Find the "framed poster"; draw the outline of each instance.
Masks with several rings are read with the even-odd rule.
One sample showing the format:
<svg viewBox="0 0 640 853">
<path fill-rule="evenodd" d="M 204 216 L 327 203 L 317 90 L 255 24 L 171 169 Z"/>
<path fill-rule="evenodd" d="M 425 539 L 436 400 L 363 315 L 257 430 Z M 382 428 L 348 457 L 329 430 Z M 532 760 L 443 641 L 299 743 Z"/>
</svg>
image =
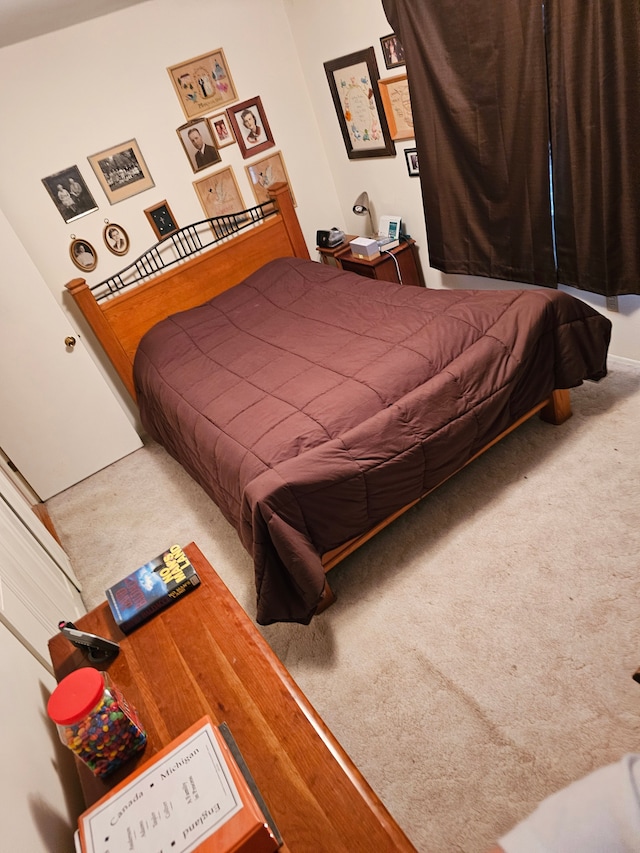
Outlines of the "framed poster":
<svg viewBox="0 0 640 853">
<path fill-rule="evenodd" d="M 148 219 L 155 234 L 160 240 L 179 230 L 179 228 L 166 200 L 149 208 L 144 211 Z"/>
<path fill-rule="evenodd" d="M 415 134 L 409 92 L 407 75 L 400 75 L 395 77 L 384 79 L 378 81 L 382 100 L 392 140 L 404 140 L 413 138 Z"/>
<path fill-rule="evenodd" d="M 260 97 L 256 97 L 246 100 L 227 109 L 227 114 L 234 131 L 242 156 L 246 159 L 275 145 Z"/>
<path fill-rule="evenodd" d="M 246 209 L 232 168 L 229 166 L 193 183 L 194 188 L 207 218 L 237 213 Z"/>
<path fill-rule="evenodd" d="M 97 205 L 77 167 L 75 165 L 42 179 L 43 183 L 64 221 L 70 222 L 98 209 Z"/>
<path fill-rule="evenodd" d="M 379 75 L 373 46 L 369 48 L 323 63 L 349 159 L 369 158 L 395 155 L 395 145 L 390 135 L 377 83 Z"/>
<path fill-rule="evenodd" d="M 153 187 L 154 183 L 135 139 L 132 139 L 91 156 L 88 159 L 110 203 L 113 204 Z"/>
<path fill-rule="evenodd" d="M 189 119 L 217 109 L 236 100 L 238 96 L 222 49 L 221 48 L 167 68 L 168 72 L 186 118 Z"/>
<path fill-rule="evenodd" d="M 288 185 L 293 203 L 296 207 L 296 201 L 291 186 L 284 161 L 281 152 L 279 151 L 245 167 L 249 179 L 257 202 L 257 203 L 270 202 L 269 189 L 275 183 L 283 182 Z"/>
<path fill-rule="evenodd" d="M 198 172 L 221 161 L 221 156 L 211 134 L 211 129 L 205 117 L 190 121 L 176 130 L 180 139 L 193 171 Z"/>
</svg>

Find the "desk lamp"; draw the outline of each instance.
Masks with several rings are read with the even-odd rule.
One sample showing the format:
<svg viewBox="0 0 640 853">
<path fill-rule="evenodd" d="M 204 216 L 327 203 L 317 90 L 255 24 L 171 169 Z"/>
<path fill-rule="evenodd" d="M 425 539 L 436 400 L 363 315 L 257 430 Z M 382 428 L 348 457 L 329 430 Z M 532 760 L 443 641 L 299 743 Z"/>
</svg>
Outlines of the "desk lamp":
<svg viewBox="0 0 640 853">
<path fill-rule="evenodd" d="M 371 238 L 375 237 L 376 232 L 374 227 L 373 218 L 371 212 L 368 194 L 366 191 L 359 194 L 352 208 L 354 214 L 361 216 L 367 215 L 369 222 L 369 232 L 364 236 Z"/>
</svg>

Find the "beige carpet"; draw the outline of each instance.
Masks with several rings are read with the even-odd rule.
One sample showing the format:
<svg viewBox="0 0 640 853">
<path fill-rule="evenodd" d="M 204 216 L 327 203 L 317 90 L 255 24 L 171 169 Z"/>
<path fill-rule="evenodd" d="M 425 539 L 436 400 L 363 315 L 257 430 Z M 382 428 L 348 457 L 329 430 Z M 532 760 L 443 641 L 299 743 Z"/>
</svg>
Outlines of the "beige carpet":
<svg viewBox="0 0 640 853">
<path fill-rule="evenodd" d="M 297 681 L 420 852 L 482 851 L 545 795 L 602 764 L 640 748 L 640 687 L 630 677 L 640 662 L 640 366 L 612 360 L 609 376 L 599 384 L 588 383 L 572 392 L 574 417 L 560 428 L 533 419 L 359 551 L 330 574 L 339 602 L 308 626 L 277 625 L 261 630 Z M 48 502 L 49 511 L 83 586 L 88 608 L 103 600 L 105 587 L 174 542 L 196 541 L 245 609 L 254 614 L 251 562 L 235 534 L 206 496 L 158 446 L 149 445 Z"/>
</svg>

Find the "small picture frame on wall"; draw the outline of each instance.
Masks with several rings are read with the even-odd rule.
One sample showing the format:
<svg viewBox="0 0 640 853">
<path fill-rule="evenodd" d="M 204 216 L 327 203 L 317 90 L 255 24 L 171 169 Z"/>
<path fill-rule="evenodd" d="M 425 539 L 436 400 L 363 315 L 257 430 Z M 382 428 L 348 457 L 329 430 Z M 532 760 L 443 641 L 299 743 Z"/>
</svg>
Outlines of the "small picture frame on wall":
<svg viewBox="0 0 640 853">
<path fill-rule="evenodd" d="M 180 139 L 193 171 L 198 172 L 220 162 L 221 157 L 217 147 L 214 142 L 209 125 L 204 117 L 195 119 L 178 128 L 177 133 Z"/>
<path fill-rule="evenodd" d="M 154 183 L 135 138 L 88 157 L 90 163 L 102 188 L 111 205 L 153 187 Z"/>
<path fill-rule="evenodd" d="M 230 124 L 227 114 L 223 112 L 215 115 L 207 119 L 211 130 L 212 136 L 217 148 L 220 149 L 236 142 L 235 136 Z"/>
<path fill-rule="evenodd" d="M 179 228 L 166 200 L 144 210 L 144 212 L 147 217 L 156 236 L 161 240 L 179 230 Z"/>
<path fill-rule="evenodd" d="M 260 97 L 256 96 L 227 109 L 227 114 L 243 157 L 247 159 L 275 145 Z"/>
<path fill-rule="evenodd" d="M 68 168 L 42 179 L 43 183 L 64 221 L 70 222 L 98 209 L 97 205 L 76 165 Z"/>
<path fill-rule="evenodd" d="M 69 252 L 72 262 L 80 269 L 85 272 L 90 272 L 96 268 L 98 258 L 97 253 L 91 243 L 83 239 L 76 238 L 72 235 L 72 241 L 69 248 Z"/>
<path fill-rule="evenodd" d="M 193 183 L 194 188 L 207 218 L 211 218 L 238 213 L 246 208 L 232 168 L 229 166 Z"/>
<path fill-rule="evenodd" d="M 269 190 L 274 184 L 283 182 L 288 185 L 294 207 L 296 202 L 284 161 L 281 152 L 277 151 L 262 159 L 245 167 L 255 197 L 258 204 L 270 202 Z"/>
<path fill-rule="evenodd" d="M 417 149 L 415 148 L 405 149 L 405 156 L 407 165 L 408 175 L 412 177 L 419 176 L 419 167 Z"/>
<path fill-rule="evenodd" d="M 107 248 L 115 255 L 122 256 L 128 252 L 130 245 L 128 234 L 122 226 L 112 223 L 107 220 L 103 230 L 103 239 Z"/>
<path fill-rule="evenodd" d="M 397 36 L 393 33 L 380 38 L 381 47 L 385 63 L 386 68 L 389 69 L 401 66 L 405 64 L 404 50 Z"/>
</svg>

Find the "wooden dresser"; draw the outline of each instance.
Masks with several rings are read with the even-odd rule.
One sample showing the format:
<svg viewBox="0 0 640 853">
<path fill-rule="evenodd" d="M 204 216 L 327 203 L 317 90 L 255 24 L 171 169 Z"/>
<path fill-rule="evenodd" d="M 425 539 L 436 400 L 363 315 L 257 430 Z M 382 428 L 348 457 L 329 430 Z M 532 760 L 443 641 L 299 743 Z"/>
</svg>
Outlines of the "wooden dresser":
<svg viewBox="0 0 640 853">
<path fill-rule="evenodd" d="M 120 654 L 106 668 L 129 702 L 135 706 L 148 735 L 147 750 L 104 782 L 94 778 L 84 765 L 77 765 L 87 805 L 94 802 L 113 785 L 206 714 L 216 723 L 226 722 L 284 839 L 284 850 L 312 853 L 383 853 L 387 851 L 415 851 L 413 846 L 381 802 L 195 544 L 184 548 L 203 581 L 201 586 L 125 637 L 117 628 L 106 602 L 79 620 L 76 627 L 120 642 Z M 48 644 L 57 679 L 89 661 L 61 635 L 56 635 Z"/>
</svg>

